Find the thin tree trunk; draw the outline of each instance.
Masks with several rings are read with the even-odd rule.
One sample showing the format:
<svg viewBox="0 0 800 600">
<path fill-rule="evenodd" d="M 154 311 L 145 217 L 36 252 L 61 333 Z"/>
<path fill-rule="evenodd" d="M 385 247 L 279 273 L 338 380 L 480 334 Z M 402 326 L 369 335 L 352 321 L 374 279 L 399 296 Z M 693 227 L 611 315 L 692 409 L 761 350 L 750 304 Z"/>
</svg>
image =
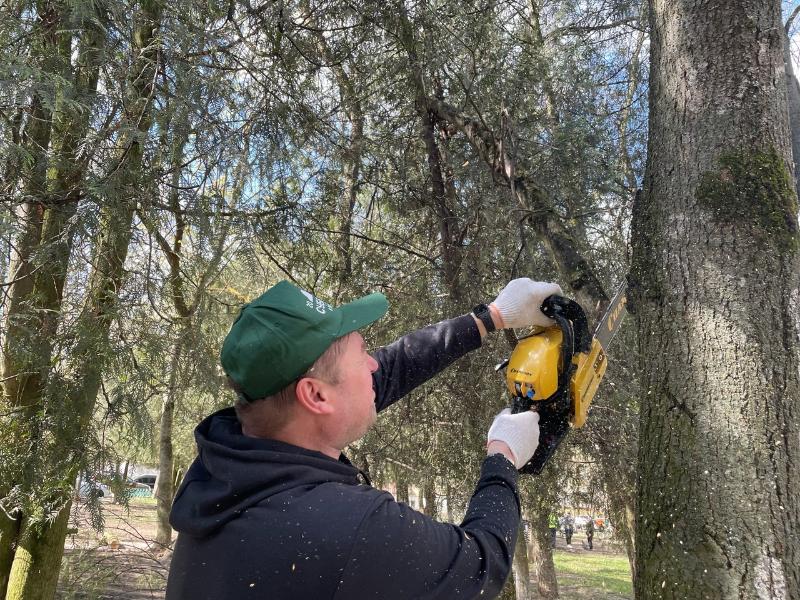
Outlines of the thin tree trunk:
<svg viewBox="0 0 800 600">
<path fill-rule="evenodd" d="M 159 432 L 159 475 L 157 485 L 154 493 L 157 503 L 157 526 L 156 543 L 166 548 L 171 542 L 172 534 L 172 528 L 169 522 L 169 516 L 175 492 L 173 475 L 174 463 L 172 439 L 174 413 L 178 391 L 177 377 L 179 372 L 183 350 L 183 335 L 179 334 L 174 345 L 169 370 L 169 385 L 164 395 Z"/>
<path fill-rule="evenodd" d="M 440 121 L 447 123 L 461 131 L 498 181 L 507 186 L 520 209 L 526 214 L 524 218 L 532 227 L 557 267 L 562 279 L 568 283 L 575 294 L 575 298 L 583 307 L 596 307 L 600 312 L 608 303 L 609 299 L 589 262 L 582 252 L 580 245 L 558 215 L 549 196 L 533 179 L 520 173 L 513 159 L 507 152 L 503 140 L 494 132 L 486 128 L 480 121 L 461 112 L 441 100 L 427 98 L 427 107 Z"/>
<path fill-rule="evenodd" d="M 437 512 L 435 484 L 434 480 L 431 476 L 423 483 L 422 491 L 424 502 L 424 514 L 434 519 L 437 519 Z"/>
<path fill-rule="evenodd" d="M 633 194 L 638 187 L 637 180 L 630 153 L 628 138 L 628 130 L 633 107 L 633 103 L 640 83 L 639 73 L 640 69 L 640 56 L 646 37 L 646 32 L 644 28 L 637 35 L 630 62 L 627 69 L 628 73 L 628 84 L 625 99 L 620 113 L 617 127 L 619 138 L 618 144 L 621 167 L 629 193 Z"/>
<path fill-rule="evenodd" d="M 459 303 L 463 297 L 459 276 L 462 258 L 462 250 L 456 217 L 451 206 L 454 190 L 449 195 L 446 180 L 446 167 L 436 140 L 436 116 L 430 105 L 426 92 L 424 68 L 416 49 L 417 43 L 414 33 L 414 28 L 406 12 L 405 5 L 400 3 L 399 20 L 401 41 L 409 57 L 412 83 L 414 87 L 416 112 L 420 120 L 420 136 L 425 145 L 427 156 L 427 163 L 431 181 L 431 208 L 438 220 L 442 262 L 441 274 L 442 280 L 452 302 Z"/>
<path fill-rule="evenodd" d="M 404 473 L 402 473 L 403 467 L 401 467 L 396 470 L 396 485 L 397 501 L 408 504 L 409 500 L 409 485 Z"/>
<path fill-rule="evenodd" d="M 516 600 L 532 600 L 530 592 L 530 581 L 529 560 L 526 541 L 525 529 L 522 525 L 518 531 L 517 539 L 512 564 L 512 568 L 514 587 Z"/>
<path fill-rule="evenodd" d="M 196 291 L 191 300 L 187 297 L 185 281 L 181 265 L 183 241 L 187 226 L 178 193 L 184 153 L 189 131 L 185 108 L 174 121 L 175 134 L 170 155 L 173 177 L 169 199 L 169 204 L 175 223 L 174 237 L 170 245 L 144 210 L 139 213 L 145 225 L 158 242 L 170 267 L 170 295 L 177 317 L 175 321 L 177 329 L 169 370 L 169 380 L 162 407 L 159 430 L 159 475 L 154 492 L 157 502 L 157 529 L 156 542 L 164 547 L 171 543 L 172 532 L 169 517 L 176 488 L 176 478 L 172 438 L 174 413 L 180 397 L 178 377 L 187 342 L 194 328 L 200 325 L 195 316 L 208 284 L 218 267 L 221 260 L 230 223 L 223 220 L 218 239 L 213 241 L 214 253 L 196 285 Z M 239 163 L 235 169 L 232 202 L 237 203 L 240 199 L 247 180 L 249 152 L 249 131 L 246 131 Z"/>
<path fill-rule="evenodd" d="M 555 600 L 559 597 L 558 586 L 553 558 L 548 521 L 550 509 L 536 499 L 527 510 L 527 515 L 530 525 L 528 541 L 528 556 L 534 583 L 533 587 L 533 598 L 540 600 Z"/>
<path fill-rule="evenodd" d="M 711 5 L 654 0 L 651 4 L 651 61 L 648 159 L 643 191 L 635 206 L 631 305 L 638 325 L 645 398 L 642 408 L 639 441 L 635 593 L 638 599 L 800 599 L 800 480 L 795 469 L 800 460 L 800 241 L 797 224 L 797 198 L 792 178 L 780 1 L 747 0 Z"/>
<path fill-rule="evenodd" d="M 529 41 L 535 63 L 537 78 L 541 82 L 547 127 L 549 129 L 548 138 L 556 144 L 552 158 L 555 170 L 559 174 L 557 182 L 551 184 L 556 190 L 555 194 L 566 207 L 568 219 L 572 222 L 570 228 L 573 237 L 578 245 L 585 249 L 589 247 L 584 220 L 573 217 L 581 211 L 581 201 L 586 195 L 580 183 L 583 179 L 578 171 L 582 167 L 574 158 L 573 140 L 564 131 L 565 127 L 558 110 L 559 100 L 554 88 L 550 62 L 541 23 L 541 10 L 542 0 L 528 0 L 529 16 Z M 511 146 L 511 151 L 506 151 L 513 160 L 513 140 L 507 135 L 501 135 L 504 146 Z M 567 117 L 567 128 L 570 123 Z"/>
<path fill-rule="evenodd" d="M 364 115 L 360 99 L 355 90 L 352 82 L 342 67 L 338 64 L 333 68 L 351 126 L 351 131 L 347 147 L 343 155 L 343 174 L 344 192 L 341 196 L 339 214 L 339 226 L 340 232 L 337 247 L 340 266 L 337 296 L 341 294 L 343 290 L 349 283 L 352 276 L 352 260 L 351 233 L 355 206 L 358 192 L 364 142 Z M 333 62 L 329 52 L 325 55 Z"/>
</svg>

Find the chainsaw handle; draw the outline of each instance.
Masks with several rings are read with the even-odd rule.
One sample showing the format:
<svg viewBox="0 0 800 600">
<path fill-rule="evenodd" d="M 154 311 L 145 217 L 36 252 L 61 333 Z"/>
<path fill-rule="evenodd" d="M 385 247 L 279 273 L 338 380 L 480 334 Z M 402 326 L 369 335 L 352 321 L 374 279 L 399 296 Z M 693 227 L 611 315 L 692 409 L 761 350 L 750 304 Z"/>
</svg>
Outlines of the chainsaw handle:
<svg viewBox="0 0 800 600">
<path fill-rule="evenodd" d="M 544 300 L 541 306 L 541 310 L 544 315 L 554 320 L 564 329 L 562 321 L 564 319 L 571 321 L 574 334 L 574 352 L 589 352 L 591 345 L 591 336 L 589 332 L 588 320 L 582 307 L 574 300 L 558 295 L 551 295 Z"/>
</svg>

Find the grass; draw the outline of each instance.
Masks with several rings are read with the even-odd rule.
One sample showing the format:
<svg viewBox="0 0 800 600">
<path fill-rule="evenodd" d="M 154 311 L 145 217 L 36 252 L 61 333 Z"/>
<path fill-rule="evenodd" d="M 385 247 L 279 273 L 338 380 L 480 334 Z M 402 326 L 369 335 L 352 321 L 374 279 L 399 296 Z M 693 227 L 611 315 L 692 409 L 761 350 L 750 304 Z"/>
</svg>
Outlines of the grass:
<svg viewBox="0 0 800 600">
<path fill-rule="evenodd" d="M 132 497 L 129 501 L 130 505 L 145 506 L 155 506 L 157 502 L 155 497 Z"/>
<path fill-rule="evenodd" d="M 632 588 L 630 568 L 627 558 L 623 555 L 613 555 L 605 553 L 595 553 L 585 552 L 575 553 L 556 550 L 553 555 L 560 589 L 566 592 L 570 589 L 602 591 L 609 598 L 632 598 Z M 585 597 L 598 598 L 599 594 Z M 563 593 L 564 598 L 571 597 Z"/>
</svg>

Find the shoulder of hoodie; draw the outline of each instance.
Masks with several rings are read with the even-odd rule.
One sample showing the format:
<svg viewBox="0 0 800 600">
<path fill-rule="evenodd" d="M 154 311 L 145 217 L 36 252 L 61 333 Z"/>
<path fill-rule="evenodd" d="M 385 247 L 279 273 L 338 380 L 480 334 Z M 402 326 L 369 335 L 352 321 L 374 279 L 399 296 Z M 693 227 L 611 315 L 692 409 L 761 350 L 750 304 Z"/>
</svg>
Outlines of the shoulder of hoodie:
<svg viewBox="0 0 800 600">
<path fill-rule="evenodd" d="M 276 502 L 288 502 L 292 504 L 304 502 L 308 503 L 324 501 L 326 510 L 329 514 L 335 514 L 338 507 L 344 509 L 349 516 L 351 523 L 353 516 L 358 521 L 383 504 L 396 502 L 391 493 L 365 484 L 350 484 L 342 482 L 329 481 L 312 484 L 300 484 L 300 486 L 288 486 L 283 491 L 265 498 L 252 505 L 250 510 Z M 282 493 L 289 493 L 293 498 L 286 498 Z"/>
</svg>

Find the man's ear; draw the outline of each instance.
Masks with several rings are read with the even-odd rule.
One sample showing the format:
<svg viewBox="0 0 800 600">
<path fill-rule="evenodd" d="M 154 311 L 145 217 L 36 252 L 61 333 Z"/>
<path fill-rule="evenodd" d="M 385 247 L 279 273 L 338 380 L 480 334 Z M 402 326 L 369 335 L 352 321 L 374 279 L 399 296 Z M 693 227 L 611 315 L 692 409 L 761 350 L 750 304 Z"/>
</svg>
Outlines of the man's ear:
<svg viewBox="0 0 800 600">
<path fill-rule="evenodd" d="M 326 415 L 333 413 L 333 405 L 330 400 L 329 387 L 325 382 L 313 377 L 303 377 L 297 382 L 295 390 L 295 397 L 300 408 L 313 414 L 318 415 Z"/>
</svg>

